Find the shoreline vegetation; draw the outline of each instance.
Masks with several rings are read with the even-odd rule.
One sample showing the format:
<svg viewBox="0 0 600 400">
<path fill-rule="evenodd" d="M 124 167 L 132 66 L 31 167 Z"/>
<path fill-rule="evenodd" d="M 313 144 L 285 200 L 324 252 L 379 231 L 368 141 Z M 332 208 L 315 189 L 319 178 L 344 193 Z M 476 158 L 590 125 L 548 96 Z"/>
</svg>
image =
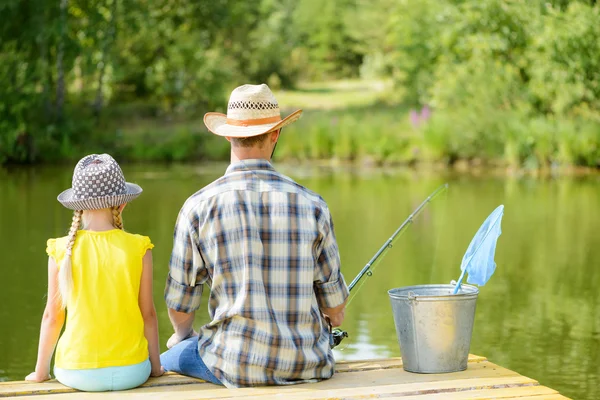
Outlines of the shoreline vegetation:
<svg viewBox="0 0 600 400">
<path fill-rule="evenodd" d="M 478 124 L 480 118 L 460 120 L 462 116 L 429 108 L 415 109 L 388 100 L 393 84 L 380 81 L 343 80 L 300 84 L 296 90 L 280 90 L 275 92 L 284 114 L 301 107 L 304 111 L 301 120 L 283 129 L 274 160 L 288 164 L 309 163 L 325 166 L 353 165 L 362 167 L 401 166 L 439 170 L 449 168 L 460 172 L 484 170 L 518 174 L 527 173 L 550 175 L 555 173 L 576 175 L 596 171 L 600 168 L 600 123 L 549 118 L 526 119 L 510 113 L 500 112 L 495 115 L 488 115 Z M 100 129 L 93 129 L 83 142 L 69 145 L 69 155 L 62 154 L 60 159 L 40 159 L 41 163 L 60 164 L 73 161 L 86 152 L 109 152 L 125 162 L 171 162 L 228 161 L 230 143 L 209 133 L 200 118 L 185 120 L 149 118 L 133 114 L 128 118 L 120 114 L 108 125 Z"/>
<path fill-rule="evenodd" d="M 220 5 L 185 0 L 177 4 L 178 14 L 169 0 L 152 0 L 142 7 L 120 0 L 33 2 L 21 7 L 12 3 L 3 9 L 6 23 L 0 30 L 0 79 L 7 84 L 0 86 L 0 164 L 66 163 L 91 152 L 107 152 L 124 162 L 180 162 L 228 160 L 228 142 L 208 134 L 201 120 L 205 111 L 225 111 L 229 91 L 240 84 L 266 82 L 274 89 L 284 113 L 300 107 L 306 112 L 299 122 L 285 128 L 276 152 L 278 161 L 301 162 L 320 160 L 361 165 L 435 165 L 537 171 L 600 169 L 600 2 L 577 0 L 533 0 L 525 2 L 498 0 L 424 0 L 417 2 L 378 0 L 365 3 L 342 0 L 329 0 L 325 6 L 318 0 L 233 2 L 225 13 Z M 194 23 L 211 19 L 211 24 Z"/>
</svg>

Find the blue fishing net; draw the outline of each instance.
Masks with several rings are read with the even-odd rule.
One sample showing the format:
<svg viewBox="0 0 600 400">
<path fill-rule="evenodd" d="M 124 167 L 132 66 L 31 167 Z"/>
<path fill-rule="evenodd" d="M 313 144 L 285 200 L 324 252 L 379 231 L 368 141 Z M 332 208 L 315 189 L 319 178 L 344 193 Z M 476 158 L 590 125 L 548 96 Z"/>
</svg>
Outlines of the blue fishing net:
<svg viewBox="0 0 600 400">
<path fill-rule="evenodd" d="M 467 283 L 484 286 L 493 274 L 496 268 L 496 264 L 494 258 L 497 240 L 501 233 L 501 221 L 503 214 L 504 206 L 500 204 L 488 217 L 481 226 L 472 240 L 463 258 L 461 265 L 462 274 L 459 280 L 459 286 L 465 272 L 468 273 Z"/>
</svg>

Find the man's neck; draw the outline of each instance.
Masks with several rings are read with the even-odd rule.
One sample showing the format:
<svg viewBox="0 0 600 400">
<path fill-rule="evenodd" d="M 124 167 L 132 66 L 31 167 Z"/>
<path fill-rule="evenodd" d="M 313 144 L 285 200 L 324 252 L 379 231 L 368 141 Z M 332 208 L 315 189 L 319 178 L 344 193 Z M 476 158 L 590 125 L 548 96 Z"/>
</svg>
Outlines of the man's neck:
<svg viewBox="0 0 600 400">
<path fill-rule="evenodd" d="M 270 155 L 263 151 L 257 150 L 259 149 L 255 149 L 249 148 L 251 149 L 244 149 L 241 151 L 237 149 L 232 149 L 230 159 L 232 163 L 236 163 L 244 160 L 253 159 L 263 159 L 271 162 Z"/>
</svg>

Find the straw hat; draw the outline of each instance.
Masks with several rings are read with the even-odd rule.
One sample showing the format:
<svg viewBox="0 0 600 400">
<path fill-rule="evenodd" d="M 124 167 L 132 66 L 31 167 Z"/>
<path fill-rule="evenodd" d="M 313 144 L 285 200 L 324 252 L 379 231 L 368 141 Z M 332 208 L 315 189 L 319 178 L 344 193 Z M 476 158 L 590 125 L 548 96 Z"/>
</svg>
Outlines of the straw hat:
<svg viewBox="0 0 600 400">
<path fill-rule="evenodd" d="M 72 181 L 72 188 L 63 191 L 58 197 L 58 201 L 66 207 L 75 210 L 90 210 L 107 208 L 124 204 L 130 202 L 142 193 L 141 187 L 135 184 L 126 182 L 122 171 L 117 162 L 109 154 L 93 154 L 85 157 L 78 162 L 75 168 Z"/>
<path fill-rule="evenodd" d="M 229 100 L 227 114 L 212 112 L 205 114 L 204 122 L 209 131 L 219 136 L 234 137 L 251 137 L 270 132 L 283 127 L 299 119 L 303 110 L 297 110 L 282 120 L 278 103 L 270 89 L 265 83 L 260 85 L 243 85 L 233 90 Z"/>
</svg>

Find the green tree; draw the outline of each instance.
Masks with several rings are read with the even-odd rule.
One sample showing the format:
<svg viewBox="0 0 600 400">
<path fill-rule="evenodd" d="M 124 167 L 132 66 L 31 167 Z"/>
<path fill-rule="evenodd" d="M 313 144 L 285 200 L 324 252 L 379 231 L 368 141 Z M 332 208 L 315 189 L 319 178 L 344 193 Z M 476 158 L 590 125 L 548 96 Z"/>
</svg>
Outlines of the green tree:
<svg viewBox="0 0 600 400">
<path fill-rule="evenodd" d="M 531 66 L 530 71 L 531 79 L 529 86 L 536 105 L 541 111 L 562 115 L 569 114 L 600 121 L 600 39 L 600 6 L 591 7 L 581 2 L 570 2 L 564 11 L 550 7 L 543 19 L 542 30 L 534 37 L 532 49 L 528 54 Z"/>
<path fill-rule="evenodd" d="M 298 32 L 298 45 L 307 51 L 312 70 L 307 73 L 319 79 L 358 76 L 359 68 L 362 62 L 363 54 L 359 52 L 359 46 L 354 36 L 349 32 L 357 27 L 349 26 L 348 22 L 356 9 L 356 2 L 352 0 L 332 0 L 324 2 L 316 0 L 298 0 L 294 15 L 294 25 Z"/>
</svg>

